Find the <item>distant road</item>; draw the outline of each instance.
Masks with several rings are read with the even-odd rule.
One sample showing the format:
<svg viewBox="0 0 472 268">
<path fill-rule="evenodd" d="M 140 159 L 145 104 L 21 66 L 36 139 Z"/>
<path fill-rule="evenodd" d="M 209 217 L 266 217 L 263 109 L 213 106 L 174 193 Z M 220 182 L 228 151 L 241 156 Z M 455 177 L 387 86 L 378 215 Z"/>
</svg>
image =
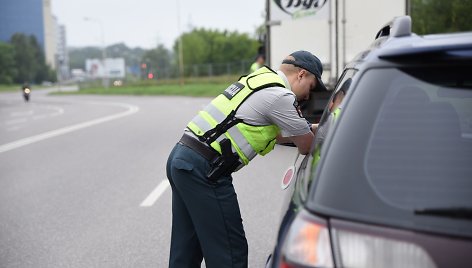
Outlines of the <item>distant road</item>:
<svg viewBox="0 0 472 268">
<path fill-rule="evenodd" d="M 98 96 L 49 96 L 45 90 L 32 91 L 31 103 L 24 103 L 20 92 L 0 94 L 0 267 L 168 267 L 168 261 L 171 220 L 171 193 L 165 174 L 165 165 L 168 154 L 181 135 L 186 123 L 211 99 L 205 98 L 170 97 Z M 263 267 L 275 239 L 283 193 L 280 189 L 280 179 L 287 166 L 295 159 L 294 148 L 277 147 L 275 151 L 265 157 L 256 158 L 250 165 L 236 174 L 234 182 L 240 205 L 249 247 L 249 267 Z M 74 90 L 66 87 L 61 90 Z"/>
</svg>

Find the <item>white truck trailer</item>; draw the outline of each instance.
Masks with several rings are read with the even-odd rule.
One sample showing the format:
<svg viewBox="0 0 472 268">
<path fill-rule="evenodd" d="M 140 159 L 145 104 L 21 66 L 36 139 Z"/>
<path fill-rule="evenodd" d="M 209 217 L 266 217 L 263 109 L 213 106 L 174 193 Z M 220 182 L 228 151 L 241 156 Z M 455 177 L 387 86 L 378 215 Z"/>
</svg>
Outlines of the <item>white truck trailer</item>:
<svg viewBox="0 0 472 268">
<path fill-rule="evenodd" d="M 379 28 L 397 16 L 409 14 L 409 0 L 266 0 L 267 18 L 266 16 L 267 36 L 265 45 L 268 64 L 276 70 L 285 56 L 296 50 L 307 50 L 319 57 L 324 66 L 323 80 L 329 86 L 333 86 L 344 67 L 359 52 L 367 47 L 373 40 Z"/>
</svg>

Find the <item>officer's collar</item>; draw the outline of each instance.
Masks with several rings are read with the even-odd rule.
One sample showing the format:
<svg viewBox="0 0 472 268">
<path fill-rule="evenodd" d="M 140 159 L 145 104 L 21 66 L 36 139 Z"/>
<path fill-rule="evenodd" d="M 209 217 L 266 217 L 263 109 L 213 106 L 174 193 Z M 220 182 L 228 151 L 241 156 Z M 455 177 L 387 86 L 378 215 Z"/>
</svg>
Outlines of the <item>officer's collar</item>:
<svg viewBox="0 0 472 268">
<path fill-rule="evenodd" d="M 278 70 L 277 73 L 282 79 L 283 80 L 286 87 L 288 89 L 291 91 L 291 86 L 289 82 L 287 77 L 286 76 L 282 71 Z"/>
</svg>

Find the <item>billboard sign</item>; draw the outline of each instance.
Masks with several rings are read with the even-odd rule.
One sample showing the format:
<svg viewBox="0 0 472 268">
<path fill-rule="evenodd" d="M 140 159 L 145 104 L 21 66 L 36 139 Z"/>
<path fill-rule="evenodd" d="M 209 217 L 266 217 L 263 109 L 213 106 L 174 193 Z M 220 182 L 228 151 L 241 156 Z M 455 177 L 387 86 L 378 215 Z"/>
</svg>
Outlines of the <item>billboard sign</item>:
<svg viewBox="0 0 472 268">
<path fill-rule="evenodd" d="M 112 78 L 125 78 L 125 62 L 124 58 L 106 58 L 104 64 L 101 59 L 86 59 L 86 72 L 90 78 L 101 78 L 105 77 Z"/>
</svg>

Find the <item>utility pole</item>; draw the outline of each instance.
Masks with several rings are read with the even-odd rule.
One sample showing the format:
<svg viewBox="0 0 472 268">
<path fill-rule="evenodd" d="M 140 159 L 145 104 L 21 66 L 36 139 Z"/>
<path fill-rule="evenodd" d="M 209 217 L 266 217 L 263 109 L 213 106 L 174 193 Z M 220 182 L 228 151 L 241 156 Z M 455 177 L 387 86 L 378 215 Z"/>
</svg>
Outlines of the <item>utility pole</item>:
<svg viewBox="0 0 472 268">
<path fill-rule="evenodd" d="M 183 50 L 182 35 L 180 19 L 180 3 L 179 5 L 180 0 L 178 0 L 176 1 L 177 5 L 177 19 L 178 21 L 179 43 L 178 51 L 179 55 L 179 76 L 180 86 L 183 86 L 184 84 L 184 71 L 183 54 Z"/>
<path fill-rule="evenodd" d="M 266 0 L 266 20 L 265 27 L 266 25 L 265 51 L 266 63 L 268 66 L 272 66 L 269 64 L 271 63 L 270 52 L 270 27 L 268 23 L 270 19 L 270 0 Z"/>
<path fill-rule="evenodd" d="M 96 18 L 84 17 L 84 20 L 89 21 L 96 22 L 99 26 L 101 38 L 102 56 L 102 65 L 103 69 L 102 84 L 104 88 L 108 88 L 109 86 L 108 76 L 108 72 L 106 64 L 106 47 L 104 35 L 104 29 L 102 21 Z"/>
<path fill-rule="evenodd" d="M 338 18 L 339 18 L 338 14 L 339 14 L 338 10 L 339 6 L 338 4 L 338 0 L 335 0 L 334 5 L 335 3 L 335 18 L 334 20 L 335 26 L 335 67 L 334 71 L 335 70 L 334 74 L 336 79 L 337 80 L 339 76 L 339 32 L 338 27 L 339 29 L 339 23 Z"/>
<path fill-rule="evenodd" d="M 265 22 L 266 30 L 265 51 L 266 57 L 266 64 L 271 67 L 271 27 L 274 26 L 281 25 L 281 21 L 280 20 L 276 21 L 271 21 L 270 4 L 270 0 L 266 0 L 266 18 Z"/>
</svg>

